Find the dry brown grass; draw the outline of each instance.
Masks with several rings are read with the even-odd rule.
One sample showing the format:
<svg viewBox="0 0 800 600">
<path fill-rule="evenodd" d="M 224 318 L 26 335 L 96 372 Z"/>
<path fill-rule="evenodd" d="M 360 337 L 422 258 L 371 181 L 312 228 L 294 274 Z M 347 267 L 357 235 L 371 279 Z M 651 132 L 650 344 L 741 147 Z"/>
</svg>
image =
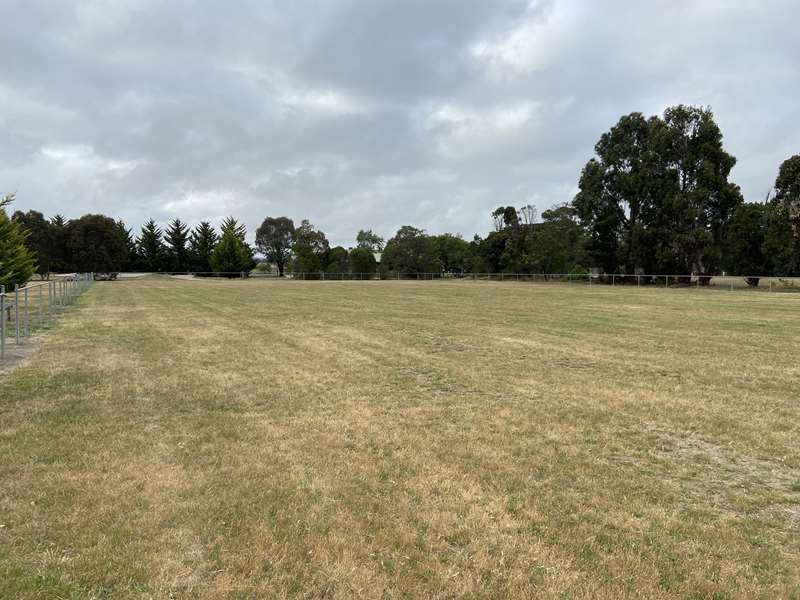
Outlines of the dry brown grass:
<svg viewBox="0 0 800 600">
<path fill-rule="evenodd" d="M 3 378 L 0 397 L 0 597 L 7 598 L 412 598 L 800 597 L 800 460 L 798 407 L 800 298 L 776 294 L 489 283 L 182 281 L 155 279 L 96 284 L 44 339 L 37 354 Z"/>
</svg>

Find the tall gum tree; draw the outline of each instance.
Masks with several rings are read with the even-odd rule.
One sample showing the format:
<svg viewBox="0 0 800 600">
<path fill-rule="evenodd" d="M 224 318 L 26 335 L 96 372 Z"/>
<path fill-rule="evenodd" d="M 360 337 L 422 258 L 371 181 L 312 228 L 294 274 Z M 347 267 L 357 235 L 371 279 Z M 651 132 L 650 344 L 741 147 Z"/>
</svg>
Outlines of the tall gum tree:
<svg viewBox="0 0 800 600">
<path fill-rule="evenodd" d="M 582 224 L 587 230 L 587 256 L 592 265 L 608 272 L 619 270 L 631 273 L 640 270 L 667 274 L 712 273 L 721 266 L 724 226 L 742 200 L 738 186 L 727 181 L 736 159 L 723 149 L 721 132 L 710 109 L 678 105 L 667 109 L 662 117 L 645 118 L 640 112 L 626 115 L 600 139 L 595 148 L 596 155 L 584 167 L 573 204 Z"/>
</svg>

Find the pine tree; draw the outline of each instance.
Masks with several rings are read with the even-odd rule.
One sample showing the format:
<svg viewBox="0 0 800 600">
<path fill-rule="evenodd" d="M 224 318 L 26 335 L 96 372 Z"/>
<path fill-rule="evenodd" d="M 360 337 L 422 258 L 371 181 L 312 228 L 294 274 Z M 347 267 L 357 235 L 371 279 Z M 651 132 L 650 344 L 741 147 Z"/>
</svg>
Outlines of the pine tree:
<svg viewBox="0 0 800 600">
<path fill-rule="evenodd" d="M 226 217 L 221 225 L 221 232 L 224 234 L 227 230 L 234 234 L 240 242 L 244 253 L 240 270 L 245 271 L 251 270 L 255 265 L 253 258 L 254 252 L 250 245 L 246 243 L 246 228 L 243 224 L 239 224 L 235 218 L 231 217 Z"/>
<path fill-rule="evenodd" d="M 135 270 L 137 262 L 137 253 L 136 244 L 131 229 L 127 228 L 122 220 L 117 220 L 116 225 L 124 242 L 126 250 L 125 257 L 119 266 L 122 271 Z"/>
<path fill-rule="evenodd" d="M 51 226 L 52 244 L 52 258 L 51 271 L 58 273 L 70 272 L 74 271 L 70 262 L 66 248 L 66 227 L 68 222 L 62 215 L 58 214 L 50 219 Z"/>
<path fill-rule="evenodd" d="M 14 194 L 0 198 L 0 285 L 4 285 L 7 289 L 17 285 L 24 285 L 35 272 L 35 261 L 32 254 L 25 246 L 26 233 L 19 223 L 9 218 L 4 207 L 13 201 Z"/>
<path fill-rule="evenodd" d="M 245 242 L 246 229 L 243 225 L 239 225 L 233 217 L 227 217 L 221 227 L 222 235 L 211 256 L 211 266 L 215 272 L 227 273 L 248 272 L 252 269 L 254 264 L 252 250 Z"/>
<path fill-rule="evenodd" d="M 164 259 L 165 251 L 162 236 L 162 231 L 159 229 L 152 218 L 141 228 L 141 233 L 137 241 L 138 252 L 141 260 L 141 265 L 144 270 L 154 272 L 162 271 L 164 267 Z"/>
<path fill-rule="evenodd" d="M 246 227 L 242 224 L 238 224 L 237 220 L 233 217 L 226 217 L 223 221 L 221 225 L 221 230 L 223 234 L 227 231 L 230 231 L 234 234 L 239 238 L 241 242 L 245 242 L 246 231 Z"/>
<path fill-rule="evenodd" d="M 211 263 L 211 257 L 218 240 L 218 235 L 208 221 L 202 221 L 192 232 L 190 242 L 191 264 L 193 270 L 200 272 L 207 272 L 212 270 Z"/>
<path fill-rule="evenodd" d="M 168 263 L 170 269 L 177 272 L 189 270 L 189 251 L 188 247 L 189 235 L 189 229 L 181 220 L 176 218 L 169 225 L 164 235 L 164 239 L 167 247 Z"/>
</svg>

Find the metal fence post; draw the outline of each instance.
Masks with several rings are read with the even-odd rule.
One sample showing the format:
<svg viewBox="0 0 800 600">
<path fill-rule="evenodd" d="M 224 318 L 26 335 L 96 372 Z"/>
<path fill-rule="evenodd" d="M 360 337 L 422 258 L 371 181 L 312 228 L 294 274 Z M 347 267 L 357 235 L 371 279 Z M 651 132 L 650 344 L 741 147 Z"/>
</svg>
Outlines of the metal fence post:
<svg viewBox="0 0 800 600">
<path fill-rule="evenodd" d="M 28 303 L 29 297 L 27 284 L 24 290 L 24 336 L 29 338 L 29 308 Z"/>
<path fill-rule="evenodd" d="M 43 322 L 43 292 L 42 290 L 43 284 L 38 286 L 38 292 L 39 299 L 38 303 L 39 305 L 38 308 L 38 323 L 40 327 Z"/>
<path fill-rule="evenodd" d="M 15 317 L 15 332 L 16 344 L 19 345 L 20 343 L 20 337 L 19 314 L 19 285 L 15 283 L 15 301 L 14 305 Z"/>
<path fill-rule="evenodd" d="M 6 335 L 5 328 L 6 317 L 5 294 L 5 286 L 0 286 L 0 359 L 4 359 L 5 347 L 5 339 Z"/>
</svg>

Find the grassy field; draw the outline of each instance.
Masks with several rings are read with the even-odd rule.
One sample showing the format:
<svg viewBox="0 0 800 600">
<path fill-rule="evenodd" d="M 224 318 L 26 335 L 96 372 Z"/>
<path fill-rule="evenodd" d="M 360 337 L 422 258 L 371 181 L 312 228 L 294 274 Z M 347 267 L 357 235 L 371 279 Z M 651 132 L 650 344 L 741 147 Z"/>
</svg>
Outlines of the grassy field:
<svg viewBox="0 0 800 600">
<path fill-rule="evenodd" d="M 392 282 L 186 281 L 155 277 L 138 281 L 95 284 L 41 340 L 39 351 L 3 377 L 0 389 L 0 598 L 641 598 L 799 598 L 800 589 L 800 299 L 794 295 L 498 283 Z"/>
</svg>

